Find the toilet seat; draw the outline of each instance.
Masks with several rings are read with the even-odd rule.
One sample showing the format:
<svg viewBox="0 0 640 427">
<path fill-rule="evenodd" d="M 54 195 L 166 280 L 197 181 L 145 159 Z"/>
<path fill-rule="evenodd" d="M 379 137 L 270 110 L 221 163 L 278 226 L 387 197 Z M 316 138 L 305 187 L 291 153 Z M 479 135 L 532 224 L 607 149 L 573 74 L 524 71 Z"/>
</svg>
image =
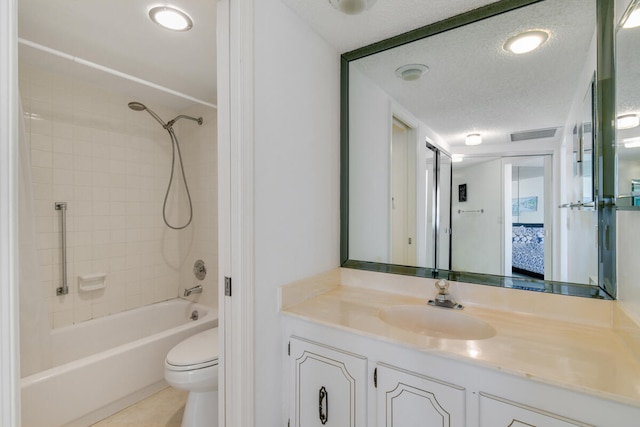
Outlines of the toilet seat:
<svg viewBox="0 0 640 427">
<path fill-rule="evenodd" d="M 165 362 L 165 367 L 172 371 L 185 371 L 196 370 L 218 365 L 218 328 L 216 327 L 199 333 L 188 338 L 177 345 L 168 353 Z"/>
</svg>

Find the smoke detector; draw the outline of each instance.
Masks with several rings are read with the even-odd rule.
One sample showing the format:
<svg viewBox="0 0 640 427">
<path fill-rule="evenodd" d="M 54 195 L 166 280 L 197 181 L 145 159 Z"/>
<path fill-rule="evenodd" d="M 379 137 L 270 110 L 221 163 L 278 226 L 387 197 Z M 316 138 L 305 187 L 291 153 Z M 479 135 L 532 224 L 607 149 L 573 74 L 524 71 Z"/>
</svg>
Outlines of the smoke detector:
<svg viewBox="0 0 640 427">
<path fill-rule="evenodd" d="M 408 81 L 413 81 L 418 79 L 425 73 L 430 69 L 427 66 L 422 64 L 408 64 L 398 68 L 395 72 L 397 77 L 403 80 Z"/>
<path fill-rule="evenodd" d="M 346 14 L 358 14 L 370 8 L 377 0 L 329 0 L 330 3 L 337 9 Z"/>
</svg>

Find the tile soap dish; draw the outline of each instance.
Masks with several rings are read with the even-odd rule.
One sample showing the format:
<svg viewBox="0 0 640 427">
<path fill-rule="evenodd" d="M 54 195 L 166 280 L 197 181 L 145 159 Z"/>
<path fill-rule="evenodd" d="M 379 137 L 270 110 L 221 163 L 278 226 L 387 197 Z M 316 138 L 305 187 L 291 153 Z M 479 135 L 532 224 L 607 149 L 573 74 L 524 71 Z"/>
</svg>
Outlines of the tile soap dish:
<svg viewBox="0 0 640 427">
<path fill-rule="evenodd" d="M 97 274 L 78 276 L 78 282 L 79 290 L 83 292 L 87 292 L 102 289 L 106 287 L 106 273 L 97 273 Z"/>
</svg>

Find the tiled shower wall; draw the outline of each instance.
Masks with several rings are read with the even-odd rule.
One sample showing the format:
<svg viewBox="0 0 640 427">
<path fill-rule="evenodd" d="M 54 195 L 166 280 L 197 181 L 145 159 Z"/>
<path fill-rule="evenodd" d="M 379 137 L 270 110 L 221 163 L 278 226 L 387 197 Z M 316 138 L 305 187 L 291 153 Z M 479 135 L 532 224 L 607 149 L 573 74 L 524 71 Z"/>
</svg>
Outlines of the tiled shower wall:
<svg viewBox="0 0 640 427">
<path fill-rule="evenodd" d="M 204 290 L 202 294 L 196 294 L 188 298 L 215 308 L 218 307 L 217 283 L 218 277 L 217 183 L 217 115 L 214 109 L 202 106 L 196 106 L 180 113 L 195 117 L 203 117 L 203 123 L 200 127 L 190 120 L 182 120 L 178 122 L 176 128 L 183 158 L 193 205 L 193 218 L 192 225 L 180 234 L 180 246 L 181 266 L 179 278 L 179 286 L 181 296 L 184 289 L 199 284 L 203 285 Z M 194 262 L 199 259 L 204 260 L 207 270 L 207 275 L 203 281 L 197 280 L 193 272 Z M 188 218 L 188 203 L 183 198 L 180 202 L 180 214 L 184 221 Z"/>
<path fill-rule="evenodd" d="M 206 117 L 204 126 L 183 119 L 175 128 L 182 147 L 195 212 L 193 225 L 181 231 L 172 231 L 163 224 L 162 205 L 170 173 L 171 145 L 168 133 L 146 113 L 130 110 L 126 105 L 134 99 L 31 66 L 20 64 L 20 90 L 31 151 L 32 177 L 35 202 L 35 217 L 41 267 L 51 300 L 52 324 L 55 328 L 177 297 L 186 283 L 181 278 L 181 272 L 191 271 L 193 259 L 204 258 L 209 268 L 205 292 L 195 298 L 214 306 L 217 302 L 216 185 L 216 143 L 215 110 L 204 107 L 198 114 Z M 61 285 L 60 213 L 53 208 L 56 201 L 67 201 L 68 281 L 70 294 L 56 297 L 55 289 Z M 78 276 L 106 273 L 106 289 L 87 292 L 78 291 Z M 169 218 L 180 223 L 185 211 L 183 194 L 169 200 Z M 154 105 L 148 106 L 166 120 L 184 112 L 170 111 Z"/>
</svg>

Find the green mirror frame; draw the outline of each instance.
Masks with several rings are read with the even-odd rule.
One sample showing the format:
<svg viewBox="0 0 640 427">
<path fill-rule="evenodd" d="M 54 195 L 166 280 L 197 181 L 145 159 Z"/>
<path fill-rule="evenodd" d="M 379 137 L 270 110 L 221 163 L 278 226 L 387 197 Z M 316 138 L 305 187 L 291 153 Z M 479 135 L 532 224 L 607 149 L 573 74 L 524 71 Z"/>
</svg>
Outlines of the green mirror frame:
<svg viewBox="0 0 640 427">
<path fill-rule="evenodd" d="M 616 218 L 615 195 L 616 190 L 615 133 L 615 68 L 614 64 L 615 22 L 614 0 L 596 0 L 597 16 L 597 60 L 595 90 L 594 194 L 598 213 L 598 286 L 535 279 L 510 277 L 388 264 L 349 259 L 349 63 L 364 57 L 498 15 L 544 1 L 540 0 L 503 0 L 393 37 L 343 54 L 341 58 L 341 124 L 340 128 L 341 146 L 341 231 L 340 255 L 341 267 L 419 277 L 445 279 L 470 283 L 504 287 L 508 280 L 510 288 L 529 290 L 533 281 L 538 289 L 543 284 L 544 292 L 549 293 L 604 299 L 616 299 Z"/>
</svg>

